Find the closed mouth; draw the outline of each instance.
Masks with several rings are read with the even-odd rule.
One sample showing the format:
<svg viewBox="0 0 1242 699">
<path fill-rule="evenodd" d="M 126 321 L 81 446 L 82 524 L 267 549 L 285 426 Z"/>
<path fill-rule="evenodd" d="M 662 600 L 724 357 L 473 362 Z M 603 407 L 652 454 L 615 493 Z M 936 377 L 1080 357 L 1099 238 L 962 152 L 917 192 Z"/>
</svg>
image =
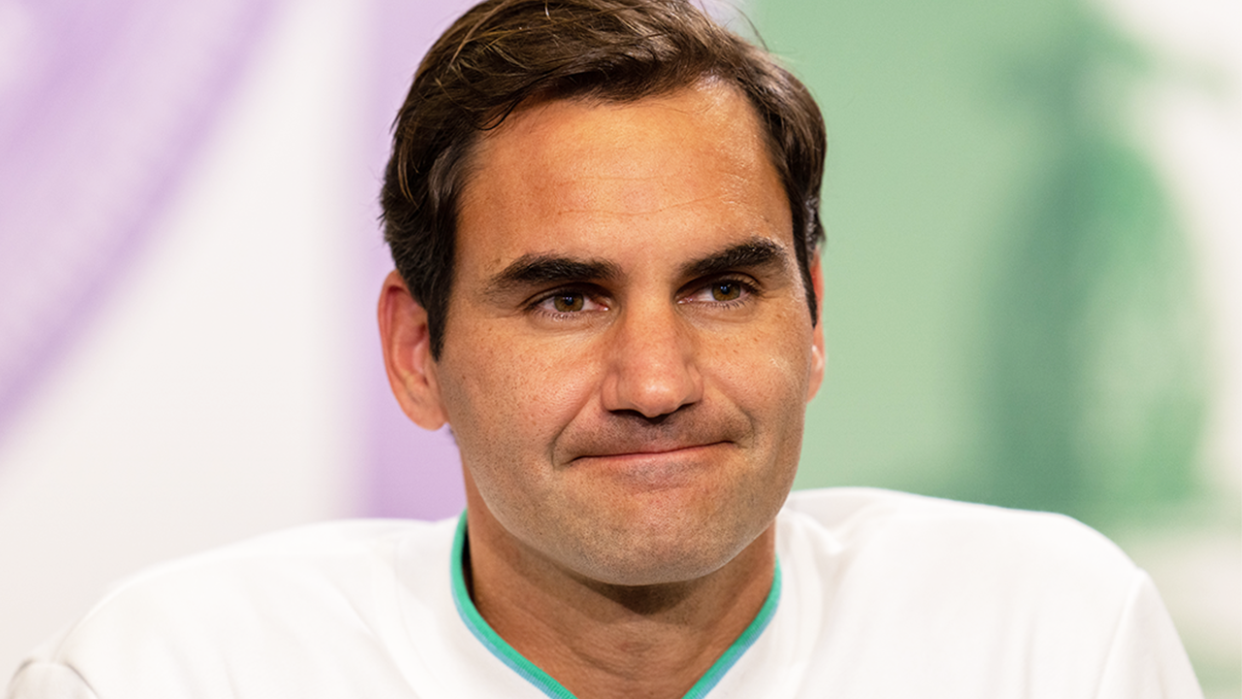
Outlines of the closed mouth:
<svg viewBox="0 0 1242 699">
<path fill-rule="evenodd" d="M 667 455 L 689 455 L 695 452 L 728 443 L 723 441 L 687 444 L 659 444 L 637 445 L 631 447 L 603 450 L 593 453 L 583 454 L 574 458 L 573 462 L 585 459 L 640 459 L 656 457 Z"/>
</svg>

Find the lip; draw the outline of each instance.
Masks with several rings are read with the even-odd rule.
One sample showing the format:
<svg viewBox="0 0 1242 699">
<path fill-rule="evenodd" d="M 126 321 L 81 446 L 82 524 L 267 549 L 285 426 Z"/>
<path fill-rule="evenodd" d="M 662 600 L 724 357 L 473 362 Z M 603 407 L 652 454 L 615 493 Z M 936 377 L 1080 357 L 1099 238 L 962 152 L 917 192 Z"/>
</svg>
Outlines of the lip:
<svg viewBox="0 0 1242 699">
<path fill-rule="evenodd" d="M 712 467 L 718 462 L 720 448 L 729 442 L 711 442 L 711 443 L 664 447 L 647 447 L 642 450 L 583 455 L 575 458 L 571 466 L 582 474 L 597 474 L 626 487 L 648 492 L 701 487 L 703 477 L 718 470 Z"/>
<path fill-rule="evenodd" d="M 724 440 L 699 444 L 673 445 L 653 445 L 604 451 L 580 455 L 574 458 L 573 462 L 596 460 L 619 461 L 644 460 L 663 458 L 673 458 L 693 456 L 719 446 L 727 444 Z"/>
</svg>

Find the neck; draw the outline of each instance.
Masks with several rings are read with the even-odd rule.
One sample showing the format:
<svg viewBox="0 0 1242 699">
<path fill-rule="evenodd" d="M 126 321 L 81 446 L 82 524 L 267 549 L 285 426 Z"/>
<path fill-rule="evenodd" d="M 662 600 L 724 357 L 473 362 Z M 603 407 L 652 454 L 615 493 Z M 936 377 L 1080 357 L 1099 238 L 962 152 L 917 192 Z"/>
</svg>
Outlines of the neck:
<svg viewBox="0 0 1242 699">
<path fill-rule="evenodd" d="M 517 651 L 581 699 L 609 699 L 617 697 L 681 698 L 709 669 L 755 619 L 771 590 L 775 563 L 774 528 L 770 527 L 728 564 L 698 579 L 658 585 L 610 585 L 575 574 L 511 538 L 490 530 L 500 526 L 482 506 L 469 509 L 469 552 L 464 573 L 476 608 L 491 628 Z"/>
</svg>

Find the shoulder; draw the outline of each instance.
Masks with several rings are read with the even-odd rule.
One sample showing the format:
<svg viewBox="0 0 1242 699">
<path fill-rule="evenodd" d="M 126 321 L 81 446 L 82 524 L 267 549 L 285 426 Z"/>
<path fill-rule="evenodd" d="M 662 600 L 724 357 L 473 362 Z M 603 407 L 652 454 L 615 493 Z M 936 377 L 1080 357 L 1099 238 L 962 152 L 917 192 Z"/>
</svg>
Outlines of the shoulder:
<svg viewBox="0 0 1242 699">
<path fill-rule="evenodd" d="M 443 553 L 444 565 L 431 567 L 448 574 L 448 554 L 455 523 L 387 520 L 361 520 L 316 524 L 278 532 L 150 567 L 117 584 L 76 623 L 33 653 L 23 666 L 36 675 L 71 670 L 92 685 L 124 686 L 136 696 L 158 695 L 136 691 L 136 687 L 206 686 L 238 674 L 237 663 L 279 662 L 282 653 L 291 664 L 305 662 L 293 653 L 348 653 L 375 638 L 394 611 L 398 567 Z"/>
<path fill-rule="evenodd" d="M 391 568 L 397 546 L 433 541 L 445 525 L 413 521 L 385 520 L 356 520 L 320 523 L 275 532 L 149 567 L 116 584 L 77 625 L 89 627 L 97 616 L 106 615 L 112 607 L 152 606 L 162 601 L 177 602 L 176 610 L 191 611 L 198 608 L 184 603 L 236 605 L 273 594 L 288 596 L 304 589 L 322 593 L 329 588 L 344 592 L 366 577 Z"/>
<path fill-rule="evenodd" d="M 821 550 L 832 550 L 835 563 L 871 573 L 900 572 L 903 578 L 917 579 L 920 594 L 945 594 L 986 585 L 989 595 L 1011 603 L 1018 597 L 1067 601 L 1075 598 L 1090 606 L 1098 596 L 1115 602 L 1126 597 L 1143 574 L 1122 551 L 1104 536 L 1070 517 L 1052 513 L 1022 511 L 868 488 L 843 488 L 795 492 L 782 513 L 781 530 L 787 538 L 816 540 Z"/>
<path fill-rule="evenodd" d="M 878 538 L 915 541 L 933 545 L 934 550 L 957 549 L 963 545 L 1008 548 L 1018 545 L 1024 554 L 1047 549 L 1071 556 L 1082 554 L 1105 557 L 1112 563 L 1132 570 L 1128 559 L 1111 541 L 1091 528 L 1067 516 L 1055 513 L 1028 511 L 957 501 L 873 488 L 828 488 L 792 492 L 782 513 L 790 526 L 819 528 L 843 545 Z"/>
<path fill-rule="evenodd" d="M 864 696 L 905 696 L 935 685 L 942 691 L 936 696 L 1139 697 L 1199 697 L 1193 673 L 1151 581 L 1118 547 L 1094 530 L 1066 516 L 957 502 L 874 489 L 844 488 L 793 493 L 778 520 L 778 552 L 790 592 L 786 625 L 790 637 L 808 637 L 809 657 L 820 658 L 807 686 L 853 687 Z"/>
</svg>

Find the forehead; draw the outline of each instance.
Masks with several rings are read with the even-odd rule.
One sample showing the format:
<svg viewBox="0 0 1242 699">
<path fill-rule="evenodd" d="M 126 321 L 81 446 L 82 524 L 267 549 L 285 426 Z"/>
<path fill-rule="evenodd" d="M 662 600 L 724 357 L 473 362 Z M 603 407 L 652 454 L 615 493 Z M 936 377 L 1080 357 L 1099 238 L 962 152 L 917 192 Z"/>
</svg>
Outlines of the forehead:
<svg viewBox="0 0 1242 699">
<path fill-rule="evenodd" d="M 632 241 L 668 248 L 709 237 L 744 237 L 774 231 L 784 247 L 792 241 L 788 205 L 754 109 L 738 90 L 723 82 L 707 82 L 663 95 L 622 103 L 587 100 L 556 100 L 522 108 L 477 144 L 459 209 L 458 262 L 474 261 L 489 269 L 523 254 L 558 253 L 593 255 L 600 244 Z"/>
</svg>

